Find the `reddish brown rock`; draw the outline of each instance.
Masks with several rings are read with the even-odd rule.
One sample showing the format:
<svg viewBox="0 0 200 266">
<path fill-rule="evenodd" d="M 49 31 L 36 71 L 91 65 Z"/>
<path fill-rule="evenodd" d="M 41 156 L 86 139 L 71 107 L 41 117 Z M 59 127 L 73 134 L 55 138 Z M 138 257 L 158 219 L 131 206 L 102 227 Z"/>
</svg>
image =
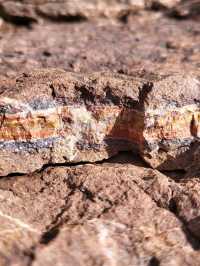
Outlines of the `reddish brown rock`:
<svg viewBox="0 0 200 266">
<path fill-rule="evenodd" d="M 0 1 L 0 116 L 1 120 L 0 141 L 0 175 L 11 175 L 0 178 L 0 266 L 93 265 L 157 266 L 162 265 L 200 265 L 199 250 L 199 130 L 199 44 L 200 40 L 199 27 L 199 1 L 160 0 L 154 1 L 63 1 L 24 0 L 20 1 Z M 127 159 L 123 154 L 103 162 L 95 162 L 112 156 L 122 150 L 132 150 Z M 167 171 L 163 174 L 153 168 L 169 170 L 180 169 L 185 170 L 171 172 Z M 94 164 L 79 165 L 87 160 Z M 135 159 L 133 152 L 140 154 L 140 158 Z M 151 167 L 144 165 L 144 159 Z M 57 67 L 64 70 L 50 69 Z"/>
<path fill-rule="evenodd" d="M 0 0 L 0 6 L 1 16 L 7 20 L 17 24 L 28 24 L 45 20 L 60 21 L 64 21 L 71 22 L 75 21 L 79 22 L 87 19 L 94 20 L 101 18 L 118 19 L 123 19 L 130 14 L 133 14 L 145 9 L 162 10 L 167 11 L 167 14 L 179 17 L 194 17 L 199 14 L 199 1 L 194 0 L 190 1 L 186 0 L 130 0 L 123 1 L 117 0 L 88 0 L 90 1 L 82 0 L 73 0 L 51 1 L 45 1 L 41 0 L 37 1 L 15 1 L 11 0 L 7 1 Z"/>
<path fill-rule="evenodd" d="M 199 190 L 199 174 L 194 174 L 196 175 L 190 175 L 189 178 L 184 178 L 179 181 L 179 185 L 180 189 L 179 193 L 173 198 L 173 202 L 174 208 L 177 214 L 184 222 L 187 226 L 191 233 L 197 237 L 198 239 L 200 236 L 199 232 L 200 228 L 200 214 L 199 207 L 200 209 Z"/>
<path fill-rule="evenodd" d="M 184 225 L 176 218 L 174 214 L 163 208 L 159 202 L 159 197 L 168 201 L 172 196 L 172 191 L 178 193 L 178 186 L 172 182 L 165 176 L 157 171 L 144 167 L 140 160 L 122 156 L 115 158 L 109 162 L 97 165 L 89 165 L 69 167 L 49 167 L 42 172 L 34 175 L 9 177 L 2 178 L 0 184 L 1 193 L 0 206 L 0 220 L 7 218 L 10 223 L 23 229 L 24 238 L 20 237 L 21 243 L 17 241 L 16 231 L 12 229 L 9 236 L 2 232 L 2 239 L 6 241 L 9 237 L 9 242 L 2 249 L 2 257 L 5 261 L 3 265 L 15 265 L 16 261 L 21 265 L 47 265 L 103 265 L 122 265 L 142 265 L 146 266 L 152 263 L 158 263 L 165 265 L 199 265 L 199 252 L 194 250 L 193 246 L 197 248 L 199 244 L 188 233 Z M 32 234 L 32 238 L 27 238 L 27 231 Z M 18 253 L 16 258 L 15 247 Z"/>
<path fill-rule="evenodd" d="M 17 78 L 13 87 L 9 85 L 4 87 L 1 93 L 1 131 L 0 135 L 1 147 L 0 153 L 1 167 L 1 176 L 14 172 L 29 173 L 41 168 L 44 164 L 87 161 L 93 162 L 108 158 L 123 150 L 131 150 L 140 153 L 143 157 L 153 168 L 166 169 L 187 169 L 191 164 L 193 154 L 198 146 L 199 126 L 199 81 L 197 76 L 179 74 L 148 79 L 108 73 L 80 74 L 70 73 L 60 70 L 41 70 L 23 74 Z"/>
</svg>

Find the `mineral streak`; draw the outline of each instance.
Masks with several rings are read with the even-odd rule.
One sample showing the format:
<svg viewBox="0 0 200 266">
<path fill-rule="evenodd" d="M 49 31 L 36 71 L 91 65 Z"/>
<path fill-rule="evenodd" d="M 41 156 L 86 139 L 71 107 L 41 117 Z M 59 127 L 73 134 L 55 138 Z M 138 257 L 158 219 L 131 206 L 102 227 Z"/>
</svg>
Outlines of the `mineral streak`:
<svg viewBox="0 0 200 266">
<path fill-rule="evenodd" d="M 0 174 L 4 175 L 14 172 L 28 173 L 41 168 L 44 164 L 87 161 L 92 162 L 108 158 L 123 150 L 129 150 L 137 152 L 154 168 L 169 170 L 174 169 L 187 169 L 188 165 L 187 157 L 193 155 L 198 146 L 200 116 L 199 101 L 199 79 L 194 75 L 175 74 L 168 76 L 161 76 L 149 79 L 144 79 L 136 77 L 102 72 L 89 74 L 78 74 L 56 69 L 46 70 L 41 69 L 24 74 L 17 78 L 15 84 L 6 86 L 4 80 L 4 89 L 1 93 L 0 102 L 1 120 L 0 143 L 0 155 L 1 165 Z"/>
</svg>

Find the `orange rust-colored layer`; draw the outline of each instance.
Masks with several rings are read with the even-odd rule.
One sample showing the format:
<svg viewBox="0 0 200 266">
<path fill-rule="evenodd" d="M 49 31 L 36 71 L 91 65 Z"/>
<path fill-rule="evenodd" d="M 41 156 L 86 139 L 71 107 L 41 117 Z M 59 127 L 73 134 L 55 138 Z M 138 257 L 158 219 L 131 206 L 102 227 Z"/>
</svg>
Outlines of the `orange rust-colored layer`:
<svg viewBox="0 0 200 266">
<path fill-rule="evenodd" d="M 1 120 L 0 141 L 9 141 L 13 140 L 15 141 L 26 140 L 24 141 L 42 139 L 53 137 L 58 137 L 66 134 L 62 131 L 70 132 L 70 128 L 74 126 L 74 122 L 76 122 L 77 117 L 73 117 L 73 110 L 76 110 L 76 107 L 58 107 L 47 110 L 35 111 L 25 114 L 21 113 L 13 114 L 6 114 L 5 116 L 1 116 Z M 140 121 L 136 117 L 135 111 L 131 110 L 125 110 L 125 111 L 118 107 L 110 107 L 97 107 L 90 110 L 86 110 L 82 111 L 81 109 L 77 108 L 78 112 L 85 112 L 91 116 L 90 120 L 84 122 L 87 123 L 93 123 L 93 134 L 101 130 L 101 123 L 107 125 L 102 129 L 104 130 L 103 134 L 108 137 L 127 139 L 132 140 L 139 139 L 142 133 L 138 131 Z M 127 128 L 127 122 L 129 126 Z"/>
<path fill-rule="evenodd" d="M 46 138 L 52 137 L 56 135 L 57 135 L 57 130 L 59 129 L 60 125 L 59 120 L 59 116 L 57 112 L 52 112 L 46 115 L 44 111 L 40 111 L 42 112 L 30 113 L 26 114 L 28 115 L 23 115 L 23 116 L 19 114 L 11 115 L 7 115 L 3 117 L 1 117 L 1 124 L 0 137 L 0 141 L 21 140 L 41 139 Z"/>
<path fill-rule="evenodd" d="M 72 129 L 74 126 L 74 130 L 81 130 L 82 126 L 81 123 L 89 125 L 87 126 L 89 134 L 94 135 L 99 133 L 100 131 L 105 137 L 117 139 L 123 139 L 140 144 L 144 143 L 144 138 L 150 140 L 184 138 L 191 137 L 194 133 L 198 134 L 200 122 L 200 112 L 195 110 L 171 111 L 167 112 L 163 115 L 159 116 L 150 114 L 149 117 L 144 118 L 143 114 L 131 109 L 123 109 L 119 107 L 106 106 L 98 107 L 93 107 L 92 109 L 88 110 L 82 107 L 62 106 L 57 107 L 45 110 L 34 111 L 25 113 L 7 114 L 1 116 L 0 141 L 25 141 L 50 138 L 62 136 L 68 134 L 72 134 Z M 145 119 L 151 121 L 151 126 L 145 128 Z"/>
<path fill-rule="evenodd" d="M 200 125 L 200 111 L 198 110 L 186 110 L 183 112 L 176 111 L 166 112 L 164 115 L 155 117 L 153 119 L 153 125 L 149 128 L 147 128 L 144 132 L 144 136 L 148 137 L 148 139 L 156 140 L 159 139 L 181 139 L 188 138 L 192 136 L 193 136 L 195 137 L 199 135 Z"/>
</svg>

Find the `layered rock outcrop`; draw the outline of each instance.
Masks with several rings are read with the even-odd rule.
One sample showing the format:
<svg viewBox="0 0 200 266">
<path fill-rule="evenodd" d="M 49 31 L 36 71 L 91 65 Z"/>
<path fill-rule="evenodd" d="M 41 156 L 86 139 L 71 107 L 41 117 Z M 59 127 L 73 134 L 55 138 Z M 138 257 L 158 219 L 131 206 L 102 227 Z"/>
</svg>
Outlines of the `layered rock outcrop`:
<svg viewBox="0 0 200 266">
<path fill-rule="evenodd" d="M 56 1 L 40 0 L 0 1 L 0 206 L 0 266 L 82 266 L 183 266 L 200 266 L 200 245 L 199 156 L 200 152 L 199 139 L 199 103 L 200 79 L 199 62 L 200 58 L 199 1 L 188 0 L 149 0 L 145 1 L 123 0 L 78 0 L 74 1 L 62 0 Z"/>
<path fill-rule="evenodd" d="M 29 73 L 25 73 L 20 77 L 18 77 L 12 87 L 5 87 L 1 94 L 1 132 L 0 136 L 1 146 L 1 176 L 14 172 L 29 173 L 39 169 L 46 164 L 57 163 L 70 163 L 99 161 L 112 156 L 120 151 L 127 150 L 140 153 L 143 158 L 154 168 L 169 170 L 174 169 L 187 169 L 191 162 L 193 154 L 198 146 L 199 128 L 199 80 L 196 76 L 174 75 L 150 80 L 108 73 L 97 73 L 84 75 L 55 70 L 42 70 Z"/>
</svg>

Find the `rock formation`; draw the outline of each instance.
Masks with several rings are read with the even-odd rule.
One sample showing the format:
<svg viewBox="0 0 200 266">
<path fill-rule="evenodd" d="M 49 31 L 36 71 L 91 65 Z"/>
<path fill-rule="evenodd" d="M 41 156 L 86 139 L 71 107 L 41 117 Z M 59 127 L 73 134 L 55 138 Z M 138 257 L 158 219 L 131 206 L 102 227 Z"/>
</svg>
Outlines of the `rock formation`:
<svg viewBox="0 0 200 266">
<path fill-rule="evenodd" d="M 56 70 L 37 70 L 17 77 L 13 87 L 5 86 L 1 93 L 0 103 L 1 107 L 0 159 L 1 163 L 1 175 L 6 175 L 14 172 L 29 173 L 42 168 L 45 164 L 88 162 L 99 161 L 110 157 L 124 150 L 130 150 L 139 153 L 152 167 L 166 170 L 179 169 L 187 169 L 190 165 L 194 154 L 198 146 L 200 115 L 199 105 L 200 95 L 200 84 L 198 77 L 190 75 L 174 75 L 149 79 L 143 79 L 138 77 L 107 73 L 77 74 Z"/>
<path fill-rule="evenodd" d="M 200 203 L 199 196 L 200 158 L 199 132 L 200 118 L 200 78 L 199 63 L 200 57 L 199 0 L 72 0 L 32 0 L 8 1 L 0 0 L 0 190 L 0 266 L 179 266 L 200 266 Z"/>
</svg>

